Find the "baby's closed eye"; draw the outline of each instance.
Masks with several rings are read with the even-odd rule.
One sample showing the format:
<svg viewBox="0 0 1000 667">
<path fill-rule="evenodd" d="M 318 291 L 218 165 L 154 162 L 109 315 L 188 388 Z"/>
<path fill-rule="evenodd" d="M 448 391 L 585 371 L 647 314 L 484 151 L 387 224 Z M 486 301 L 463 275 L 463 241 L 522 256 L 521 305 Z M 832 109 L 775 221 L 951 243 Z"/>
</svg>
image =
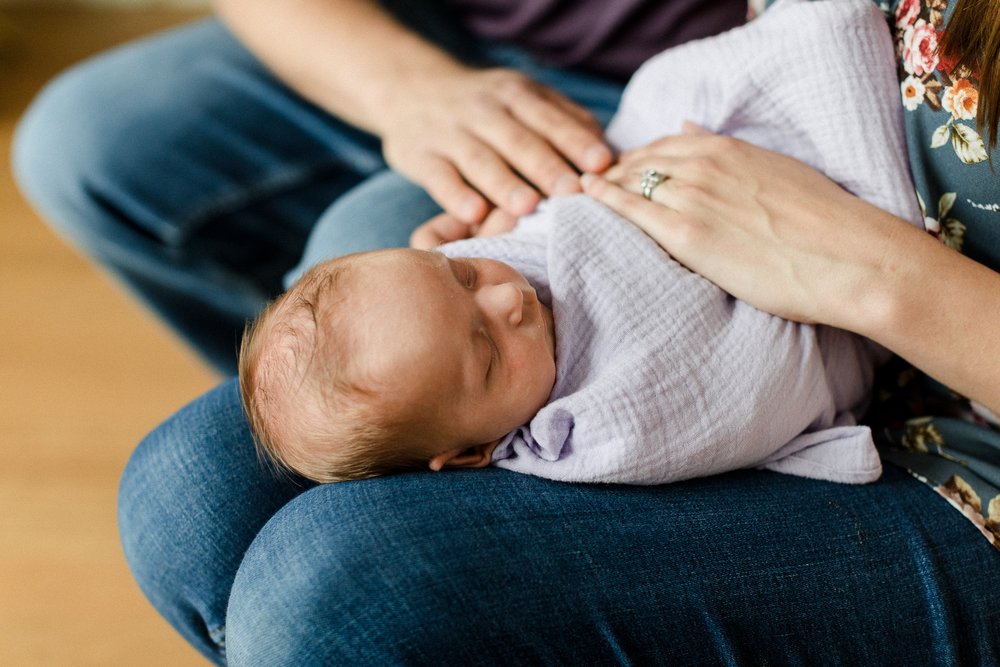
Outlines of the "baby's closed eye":
<svg viewBox="0 0 1000 667">
<path fill-rule="evenodd" d="M 489 353 L 489 359 L 486 371 L 486 379 L 489 380 L 491 374 L 497 364 L 499 363 L 500 359 L 499 349 L 495 342 L 486 329 L 482 329 L 482 334 L 488 343 Z"/>
<path fill-rule="evenodd" d="M 471 289 L 475 288 L 477 281 L 477 274 L 475 268 L 471 262 L 463 261 L 462 264 L 464 272 L 464 283 L 467 288 Z"/>
</svg>

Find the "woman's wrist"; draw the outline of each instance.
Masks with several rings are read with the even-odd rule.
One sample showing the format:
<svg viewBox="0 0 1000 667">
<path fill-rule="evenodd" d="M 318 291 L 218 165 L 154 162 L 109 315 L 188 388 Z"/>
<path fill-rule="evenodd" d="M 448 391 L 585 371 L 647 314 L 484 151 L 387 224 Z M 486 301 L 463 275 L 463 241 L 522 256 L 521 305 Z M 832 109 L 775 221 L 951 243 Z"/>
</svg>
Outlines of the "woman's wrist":
<svg viewBox="0 0 1000 667">
<path fill-rule="evenodd" d="M 909 317 L 914 300 L 914 272 L 920 273 L 918 255 L 928 250 L 924 243 L 935 244 L 934 239 L 904 220 L 866 204 L 857 219 L 869 232 L 855 238 L 848 246 L 854 255 L 844 260 L 843 268 L 845 280 L 831 280 L 830 285 L 836 306 L 827 310 L 829 316 L 819 318 L 823 323 L 849 330 L 885 344 Z"/>
<path fill-rule="evenodd" d="M 834 324 L 874 340 L 948 387 L 996 411 L 1000 408 L 1000 310 L 1000 274 L 946 246 L 929 234 L 889 215 L 893 224 L 885 225 L 886 236 L 881 240 L 881 258 L 868 265 L 867 277 L 852 287 L 858 305 L 851 314 L 850 303 L 842 304 L 842 322 Z"/>
<path fill-rule="evenodd" d="M 447 72 L 459 72 L 464 68 L 448 54 L 401 23 L 374 0 L 301 0 L 293 10 L 278 9 L 264 0 L 214 0 L 215 11 L 227 25 L 278 77 L 305 97 L 335 115 L 365 130 L 380 133 L 395 110 L 423 95 L 417 86 L 429 76 L 440 78 Z"/>
</svg>

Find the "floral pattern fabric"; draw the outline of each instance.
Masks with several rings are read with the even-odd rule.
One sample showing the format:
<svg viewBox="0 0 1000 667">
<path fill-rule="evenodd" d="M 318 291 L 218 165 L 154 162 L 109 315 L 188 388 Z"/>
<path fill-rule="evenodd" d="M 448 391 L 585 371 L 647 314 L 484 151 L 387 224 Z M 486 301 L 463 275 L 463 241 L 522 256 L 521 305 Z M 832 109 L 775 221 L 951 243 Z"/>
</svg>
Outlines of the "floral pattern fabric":
<svg viewBox="0 0 1000 667">
<path fill-rule="evenodd" d="M 936 128 L 931 138 L 930 147 L 937 148 L 950 144 L 961 161 L 966 164 L 974 164 L 988 160 L 985 144 L 974 126 L 957 121 L 970 121 L 976 118 L 978 99 L 978 82 L 973 72 L 964 66 L 956 68 L 956 63 L 938 54 L 939 35 L 943 32 L 944 22 L 943 9 L 947 8 L 948 0 L 901 0 L 894 13 L 894 29 L 897 35 L 897 47 L 900 57 L 902 102 L 906 111 L 916 111 L 925 103 L 934 111 L 946 111 L 943 124 Z"/>
<path fill-rule="evenodd" d="M 979 98 L 978 73 L 940 54 L 938 47 L 956 0 L 899 0 L 883 7 L 897 48 L 899 80 L 910 160 L 926 230 L 954 250 L 962 252 L 996 270 L 1000 268 L 1000 180 L 990 167 L 988 151 L 975 123 Z M 967 517 L 996 548 L 1000 549 L 1000 442 L 996 418 L 984 408 L 960 396 L 899 361 L 884 369 L 873 421 L 879 426 L 882 458 L 899 465 L 930 486 Z"/>
<path fill-rule="evenodd" d="M 1000 272 L 1000 177 L 991 166 L 985 143 L 975 124 L 979 98 L 978 73 L 939 54 L 938 46 L 957 0 L 875 0 L 886 16 L 890 33 L 895 40 L 901 100 L 911 171 L 927 231 L 954 250 Z M 870 418 L 883 460 L 901 466 L 927 484 L 969 519 L 998 550 L 1000 543 L 1000 421 L 986 409 L 946 388 L 897 358 L 880 371 L 876 397 Z"/>
</svg>

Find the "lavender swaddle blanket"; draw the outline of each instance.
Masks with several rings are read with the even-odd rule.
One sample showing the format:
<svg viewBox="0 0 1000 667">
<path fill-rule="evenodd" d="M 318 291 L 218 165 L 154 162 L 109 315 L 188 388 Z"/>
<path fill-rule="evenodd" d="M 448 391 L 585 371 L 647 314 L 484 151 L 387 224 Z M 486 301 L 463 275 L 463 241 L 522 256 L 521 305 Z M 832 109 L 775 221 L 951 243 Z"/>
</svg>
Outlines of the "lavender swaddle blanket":
<svg viewBox="0 0 1000 667">
<path fill-rule="evenodd" d="M 457 242 L 441 248 L 447 255 L 493 257 L 517 267 L 555 310 L 557 378 L 549 403 L 526 425 L 507 436 L 494 453 L 494 466 L 558 480 L 655 484 L 757 466 L 792 474 L 851 483 L 873 482 L 882 471 L 869 429 L 855 424 L 884 350 L 847 332 L 792 323 L 754 309 L 680 266 L 643 232 L 593 200 L 581 195 L 552 199 L 505 237 Z M 625 149 L 680 130 L 683 119 L 794 156 L 821 170 L 854 193 L 916 224 L 921 220 L 907 172 L 893 50 L 883 18 L 870 0 L 781 1 L 748 26 L 664 52 L 644 65 L 630 83 L 608 135 L 616 145 Z"/>
</svg>

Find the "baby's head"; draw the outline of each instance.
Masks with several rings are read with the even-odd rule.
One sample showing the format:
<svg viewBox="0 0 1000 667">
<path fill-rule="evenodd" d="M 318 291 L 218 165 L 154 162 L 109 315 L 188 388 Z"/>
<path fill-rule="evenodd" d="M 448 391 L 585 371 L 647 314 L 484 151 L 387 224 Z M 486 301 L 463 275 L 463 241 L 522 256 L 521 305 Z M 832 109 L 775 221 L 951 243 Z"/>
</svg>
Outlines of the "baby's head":
<svg viewBox="0 0 1000 667">
<path fill-rule="evenodd" d="M 488 465 L 497 442 L 516 427 L 525 423 L 545 404 L 555 380 L 553 316 L 522 275 L 505 263 L 486 259 L 449 258 L 438 252 L 398 249 L 352 255 L 322 263 L 303 276 L 293 288 L 269 306 L 247 330 L 240 352 L 240 384 L 244 407 L 259 447 L 278 464 L 315 481 L 328 482 L 369 477 L 412 468 L 481 467 Z"/>
</svg>

